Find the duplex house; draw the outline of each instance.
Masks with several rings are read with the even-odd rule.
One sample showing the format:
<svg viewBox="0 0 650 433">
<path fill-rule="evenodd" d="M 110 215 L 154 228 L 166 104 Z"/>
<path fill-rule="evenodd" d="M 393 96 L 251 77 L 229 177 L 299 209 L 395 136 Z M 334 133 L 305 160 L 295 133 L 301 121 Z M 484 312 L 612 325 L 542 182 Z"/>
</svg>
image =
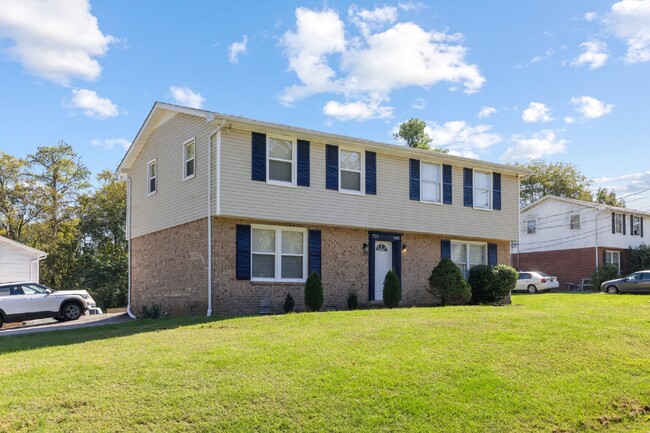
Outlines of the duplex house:
<svg viewBox="0 0 650 433">
<path fill-rule="evenodd" d="M 513 248 L 512 265 L 522 270 L 539 270 L 558 277 L 562 288 L 566 288 L 568 283 L 578 284 L 583 280 L 591 277 L 596 267 L 606 263 L 616 265 L 622 273 L 628 272 L 628 252 L 630 247 L 635 248 L 644 242 L 644 218 L 650 217 L 650 213 L 631 209 L 553 196 L 547 196 L 522 209 L 521 214 L 521 229 L 518 243 Z"/>
<path fill-rule="evenodd" d="M 355 291 L 361 304 L 381 303 L 384 277 L 389 269 L 396 270 L 402 285 L 402 305 L 434 304 L 440 300 L 427 292 L 429 274 L 442 257 L 450 257 L 465 273 L 475 264 L 509 263 L 510 242 L 517 239 L 519 218 L 519 178 L 528 172 L 520 168 L 376 142 L 157 102 L 153 107 L 116 172 L 128 180 L 128 215 L 130 310 L 138 316 L 146 306 L 157 304 L 172 315 L 255 313 L 263 303 L 278 313 L 288 292 L 295 298 L 297 307 L 303 307 L 304 282 L 312 271 L 322 277 L 326 307 L 345 309 L 348 294 Z"/>
<path fill-rule="evenodd" d="M 0 237 L 0 283 L 22 281 L 39 282 L 39 274 L 40 260 L 46 258 L 47 254 L 42 251 L 32 248 L 20 243 L 1 236 Z"/>
</svg>

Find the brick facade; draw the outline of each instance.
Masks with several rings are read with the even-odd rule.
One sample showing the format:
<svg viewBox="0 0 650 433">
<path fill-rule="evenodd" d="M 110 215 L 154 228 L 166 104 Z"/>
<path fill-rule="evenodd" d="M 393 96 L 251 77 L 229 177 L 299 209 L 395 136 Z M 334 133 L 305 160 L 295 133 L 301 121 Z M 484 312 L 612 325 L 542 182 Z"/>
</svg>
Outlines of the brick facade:
<svg viewBox="0 0 650 433">
<path fill-rule="evenodd" d="M 140 314 L 144 305 L 159 304 L 169 315 L 204 315 L 207 309 L 207 224 L 205 219 L 132 239 L 132 285 L 131 294 L 132 312 Z M 281 312 L 286 294 L 290 292 L 296 303 L 296 310 L 304 310 L 304 283 L 272 283 L 237 280 L 235 274 L 236 252 L 236 225 L 241 224 L 270 224 L 266 222 L 245 219 L 213 218 L 213 312 L 217 314 L 255 314 L 260 305 L 270 305 L 273 313 Z M 346 310 L 348 293 L 356 291 L 360 305 L 369 304 L 369 257 L 363 251 L 363 244 L 369 243 L 368 230 L 326 226 L 298 225 L 303 228 L 321 230 L 321 259 L 325 306 Z M 402 254 L 402 306 L 435 305 L 441 300 L 427 291 L 430 272 L 440 259 L 440 236 L 424 234 L 404 233 L 401 241 L 409 246 Z M 509 263 L 509 241 L 497 241 L 499 263 Z M 298 226 L 293 224 L 275 223 L 281 226 Z"/>
</svg>

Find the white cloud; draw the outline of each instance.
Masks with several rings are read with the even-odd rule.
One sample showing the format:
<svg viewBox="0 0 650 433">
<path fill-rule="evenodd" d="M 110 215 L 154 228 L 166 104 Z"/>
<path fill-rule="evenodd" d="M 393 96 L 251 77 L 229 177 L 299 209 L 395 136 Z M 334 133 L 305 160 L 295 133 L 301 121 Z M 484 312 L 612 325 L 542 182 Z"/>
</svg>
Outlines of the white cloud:
<svg viewBox="0 0 650 433">
<path fill-rule="evenodd" d="M 612 5 L 610 13 L 606 16 L 605 21 L 611 31 L 618 37 L 622 39 L 627 43 L 628 47 L 627 53 L 625 59 L 627 63 L 636 63 L 650 61 L 650 0 L 622 0 Z"/>
<path fill-rule="evenodd" d="M 534 102 L 530 102 L 529 107 L 522 112 L 522 118 L 525 122 L 529 123 L 542 122 L 548 122 L 554 119 L 550 115 L 550 110 L 544 103 Z"/>
<path fill-rule="evenodd" d="M 649 171 L 633 173 L 617 176 L 607 177 L 603 177 L 595 179 L 596 186 L 603 187 L 615 190 L 619 196 L 623 193 L 632 194 L 647 191 L 650 187 L 650 169 Z M 642 195 L 637 195 L 626 200 L 629 208 L 639 207 L 639 203 L 632 205 L 632 202 L 639 201 L 647 201 L 650 199 L 646 193 Z"/>
<path fill-rule="evenodd" d="M 588 96 L 584 96 L 580 97 L 571 98 L 571 103 L 575 106 L 576 111 L 582 115 L 585 119 L 592 119 L 600 117 L 611 112 L 614 106 L 615 105 L 605 103 L 595 98 Z"/>
<path fill-rule="evenodd" d="M 234 64 L 238 63 L 239 56 L 246 53 L 247 49 L 247 43 L 248 39 L 246 34 L 241 42 L 236 42 L 232 43 L 229 47 L 229 62 Z"/>
<path fill-rule="evenodd" d="M 479 157 L 475 152 L 469 151 L 464 151 L 450 150 L 449 153 L 451 155 L 457 156 L 474 159 L 479 159 Z"/>
<path fill-rule="evenodd" d="M 587 12 L 586 14 L 585 12 L 584 18 L 586 21 L 590 22 L 597 18 L 597 13 L 595 12 Z"/>
<path fill-rule="evenodd" d="M 187 87 L 180 87 L 171 85 L 170 91 L 174 99 L 178 104 L 198 109 L 202 108 L 203 104 L 206 99 L 199 93 L 193 91 Z"/>
<path fill-rule="evenodd" d="M 575 123 L 576 121 L 576 119 L 574 117 L 570 116 L 565 116 L 564 119 L 565 123 L 570 124 Z"/>
<path fill-rule="evenodd" d="M 609 56 L 606 51 L 607 46 L 605 43 L 597 41 L 588 41 L 579 45 L 586 50 L 581 55 L 574 59 L 571 65 L 574 66 L 580 66 L 588 63 L 590 71 L 591 70 L 598 68 L 605 64 Z"/>
<path fill-rule="evenodd" d="M 351 5 L 348 10 L 348 14 L 351 22 L 358 27 L 363 36 L 367 38 L 370 35 L 371 31 L 382 28 L 386 25 L 395 22 L 397 18 L 397 9 L 391 6 L 387 6 L 380 8 L 375 8 L 374 10 L 360 9 L 355 5 Z"/>
<path fill-rule="evenodd" d="M 86 80 L 95 80 L 101 75 L 101 67 L 96 57 L 104 55 L 107 51 L 109 44 L 117 40 L 111 36 L 103 34 L 99 29 L 97 18 L 92 15 L 89 2 L 85 0 L 68 0 L 64 1 L 52 0 L 0 0 L 0 39 L 10 39 L 13 44 L 4 50 L 15 60 L 19 62 L 31 73 L 62 85 L 68 85 L 73 78 L 80 78 Z"/>
<path fill-rule="evenodd" d="M 324 114 L 342 121 L 353 120 L 357 120 L 362 121 L 377 118 L 384 118 L 391 117 L 393 113 L 393 107 L 382 106 L 378 101 L 372 101 L 368 103 L 360 102 L 340 103 L 336 101 L 328 101 L 323 109 Z"/>
<path fill-rule="evenodd" d="M 485 107 L 482 107 L 478 114 L 478 118 L 487 118 L 496 113 L 498 111 L 493 107 L 487 106 L 483 106 Z"/>
<path fill-rule="evenodd" d="M 503 140 L 498 134 L 490 133 L 491 125 L 478 125 L 472 126 L 463 121 L 451 121 L 440 125 L 434 123 L 428 124 L 425 130 L 428 135 L 433 141 L 432 146 L 446 148 L 458 155 L 466 156 L 476 158 L 475 150 L 484 150 Z"/>
<path fill-rule="evenodd" d="M 427 7 L 424 3 L 412 1 L 408 1 L 406 2 L 402 2 L 398 3 L 398 7 L 402 10 L 407 11 L 419 11 Z"/>
<path fill-rule="evenodd" d="M 111 138 L 102 140 L 98 139 L 92 139 L 90 143 L 91 145 L 104 148 L 110 150 L 117 146 L 122 148 L 126 151 L 130 146 L 132 141 L 122 138 Z"/>
<path fill-rule="evenodd" d="M 112 103 L 110 99 L 100 97 L 95 91 L 84 89 L 73 89 L 72 92 L 71 101 L 66 104 L 68 107 L 82 109 L 86 116 L 104 119 L 117 116 L 119 113 L 117 106 Z"/>
<path fill-rule="evenodd" d="M 411 104 L 414 109 L 422 110 L 426 108 L 427 106 L 426 100 L 423 98 L 419 98 Z"/>
<path fill-rule="evenodd" d="M 554 131 L 550 130 L 544 130 L 528 136 L 522 135 L 513 135 L 512 140 L 516 144 L 508 148 L 505 154 L 501 158 L 502 161 L 509 161 L 540 158 L 546 156 L 564 152 L 569 141 L 557 137 Z"/>
</svg>

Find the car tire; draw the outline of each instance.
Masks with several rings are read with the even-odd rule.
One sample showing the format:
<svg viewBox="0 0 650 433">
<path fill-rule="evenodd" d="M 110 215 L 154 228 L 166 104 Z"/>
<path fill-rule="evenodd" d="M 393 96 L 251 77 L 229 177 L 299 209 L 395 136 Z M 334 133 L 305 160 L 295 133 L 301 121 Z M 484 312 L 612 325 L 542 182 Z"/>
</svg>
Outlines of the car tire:
<svg viewBox="0 0 650 433">
<path fill-rule="evenodd" d="M 606 292 L 609 294 L 618 294 L 619 292 L 618 288 L 615 286 L 608 286 Z"/>
<path fill-rule="evenodd" d="M 527 287 L 527 289 L 528 293 L 533 294 L 537 293 L 537 289 L 535 285 L 532 284 Z"/>
<path fill-rule="evenodd" d="M 62 322 L 66 320 L 63 316 L 56 316 L 52 318 L 56 320 L 57 321 Z"/>
<path fill-rule="evenodd" d="M 83 313 L 83 307 L 79 303 L 75 302 L 68 302 L 63 305 L 61 309 L 61 317 L 65 320 L 69 320 L 71 321 L 79 319 Z"/>
<path fill-rule="evenodd" d="M 4 323 L 4 320 L 2 314 L 0 314 L 0 329 L 1 329 Z"/>
</svg>

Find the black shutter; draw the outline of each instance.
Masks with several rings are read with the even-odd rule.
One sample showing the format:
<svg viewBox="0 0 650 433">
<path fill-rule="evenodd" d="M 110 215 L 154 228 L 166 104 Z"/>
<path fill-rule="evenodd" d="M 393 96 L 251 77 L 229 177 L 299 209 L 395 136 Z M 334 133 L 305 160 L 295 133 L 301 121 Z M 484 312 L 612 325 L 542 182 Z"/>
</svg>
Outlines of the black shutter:
<svg viewBox="0 0 650 433">
<path fill-rule="evenodd" d="M 250 280 L 251 276 L 251 258 L 250 254 L 251 250 L 251 225 L 237 225 L 236 230 L 236 279 L 241 280 Z"/>
<path fill-rule="evenodd" d="M 602 265 L 606 264 L 606 255 L 607 251 L 605 250 L 603 250 L 602 263 Z"/>
<path fill-rule="evenodd" d="M 632 215 L 630 215 L 630 233 L 633 237 L 634 235 L 634 216 Z"/>
<path fill-rule="evenodd" d="M 643 217 L 640 217 L 640 236 L 643 237 Z"/>
<path fill-rule="evenodd" d="M 365 178 L 365 194 L 376 195 L 376 152 L 366 151 L 365 154 L 365 171 L 366 169 Z"/>
<path fill-rule="evenodd" d="M 252 180 L 259 181 L 266 181 L 266 135 L 264 134 L 253 132 L 252 135 Z"/>
<path fill-rule="evenodd" d="M 501 173 L 493 173 L 493 210 L 501 210 Z"/>
<path fill-rule="evenodd" d="M 308 266 L 309 274 L 315 272 L 321 277 L 321 230 L 308 230 L 308 247 L 309 255 Z"/>
<path fill-rule="evenodd" d="M 449 240 L 441 240 L 441 258 L 447 258 L 451 259 L 451 244 Z"/>
<path fill-rule="evenodd" d="M 420 160 L 416 159 L 409 159 L 409 199 L 419 201 L 420 199 Z"/>
<path fill-rule="evenodd" d="M 616 215 L 613 211 L 612 214 L 612 234 L 615 234 L 616 232 L 616 227 L 615 229 L 616 221 Z"/>
<path fill-rule="evenodd" d="M 442 166 L 443 172 L 443 204 L 452 204 L 452 166 L 443 164 Z"/>
<path fill-rule="evenodd" d="M 622 215 L 623 231 L 623 235 L 627 234 L 626 233 L 626 219 L 624 214 Z"/>
<path fill-rule="evenodd" d="M 464 206 L 473 207 L 473 170 L 468 168 L 464 168 Z"/>
<path fill-rule="evenodd" d="M 303 140 L 297 140 L 297 185 L 309 187 L 310 185 L 310 142 Z"/>
<path fill-rule="evenodd" d="M 338 146 L 332 145 L 326 145 L 326 189 L 338 190 Z"/>
<path fill-rule="evenodd" d="M 496 266 L 498 262 L 497 251 L 497 244 L 488 243 L 488 264 L 491 266 Z"/>
</svg>

